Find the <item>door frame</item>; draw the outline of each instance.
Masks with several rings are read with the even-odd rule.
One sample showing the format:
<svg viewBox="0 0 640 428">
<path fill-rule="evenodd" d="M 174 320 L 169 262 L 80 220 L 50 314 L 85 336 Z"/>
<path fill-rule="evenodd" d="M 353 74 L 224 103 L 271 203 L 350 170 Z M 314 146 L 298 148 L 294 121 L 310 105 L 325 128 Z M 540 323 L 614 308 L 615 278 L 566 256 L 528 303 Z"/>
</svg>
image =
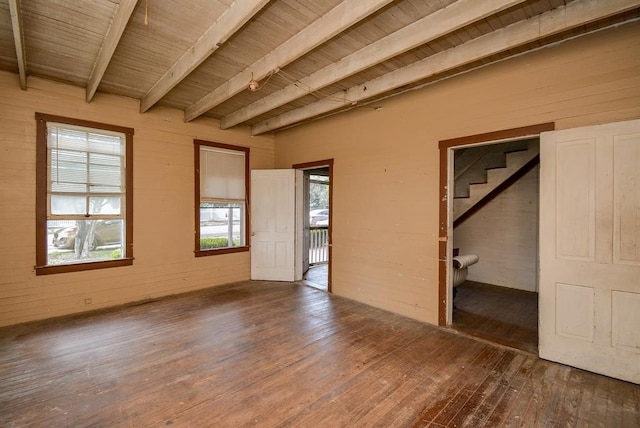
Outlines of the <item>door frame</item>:
<svg viewBox="0 0 640 428">
<path fill-rule="evenodd" d="M 453 236 L 453 221 L 452 217 L 453 201 L 453 150 L 465 147 L 498 143 L 532 137 L 539 137 L 541 132 L 555 130 L 555 122 L 548 122 L 539 124 L 461 137 L 439 141 L 439 223 L 438 256 L 438 325 L 445 326 L 452 324 L 453 306 L 451 279 L 452 274 L 450 262 L 453 256 L 453 244 L 449 238 Z"/>
<path fill-rule="evenodd" d="M 334 158 L 296 164 L 292 165 L 292 169 L 303 170 L 313 169 L 321 167 L 328 167 L 329 171 L 329 211 L 328 234 L 328 279 L 327 290 L 330 294 L 332 291 L 332 229 L 333 222 L 332 218 L 333 208 L 333 172 Z M 299 225 L 296 229 L 296 234 L 302 235 L 303 230 L 303 226 Z M 301 252 L 298 256 L 302 257 Z M 301 247 L 299 251 L 303 251 Z"/>
</svg>

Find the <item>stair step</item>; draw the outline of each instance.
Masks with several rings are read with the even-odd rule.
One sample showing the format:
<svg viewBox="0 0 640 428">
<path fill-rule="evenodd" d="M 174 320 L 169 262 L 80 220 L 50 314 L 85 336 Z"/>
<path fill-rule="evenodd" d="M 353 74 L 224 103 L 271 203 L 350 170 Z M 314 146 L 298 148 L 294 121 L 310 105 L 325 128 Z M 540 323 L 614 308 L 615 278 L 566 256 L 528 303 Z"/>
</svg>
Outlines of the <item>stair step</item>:
<svg viewBox="0 0 640 428">
<path fill-rule="evenodd" d="M 486 168 L 486 182 L 476 183 L 470 183 L 468 186 L 469 197 L 455 197 L 453 201 L 453 208 L 454 220 L 458 218 L 480 201 L 491 192 L 517 172 L 525 165 L 539 154 L 539 143 L 536 141 L 531 141 L 526 150 L 522 149 L 505 152 L 506 167 Z"/>
<path fill-rule="evenodd" d="M 526 151 L 516 151 L 518 152 L 514 152 L 508 153 L 506 155 L 506 167 L 509 168 L 510 163 L 519 162 L 526 159 L 530 159 L 532 156 L 532 152 L 534 157 L 537 153 L 538 152 Z"/>
<path fill-rule="evenodd" d="M 520 149 L 509 150 L 502 152 L 506 155 L 511 154 L 509 153 L 525 152 L 529 151 L 529 148 L 522 148 Z"/>
<path fill-rule="evenodd" d="M 476 199 L 476 200 L 480 197 L 482 197 L 495 188 L 498 185 L 494 182 L 489 182 L 482 184 L 477 184 L 469 187 L 470 191 L 470 199 Z"/>
<path fill-rule="evenodd" d="M 507 178 L 512 174 L 512 168 L 498 168 L 492 169 L 487 171 L 487 183 L 494 183 L 498 181 L 502 181 Z"/>
</svg>

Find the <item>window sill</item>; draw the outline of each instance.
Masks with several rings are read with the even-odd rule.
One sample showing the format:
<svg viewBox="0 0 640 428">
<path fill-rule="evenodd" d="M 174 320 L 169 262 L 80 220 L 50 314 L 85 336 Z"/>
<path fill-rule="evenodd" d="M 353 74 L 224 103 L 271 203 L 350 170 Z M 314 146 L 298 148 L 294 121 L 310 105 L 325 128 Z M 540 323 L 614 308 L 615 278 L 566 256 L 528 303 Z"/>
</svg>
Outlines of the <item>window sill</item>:
<svg viewBox="0 0 640 428">
<path fill-rule="evenodd" d="M 194 251 L 195 257 L 202 257 L 223 254 L 245 252 L 249 251 L 250 247 L 248 246 L 243 246 L 241 247 L 236 247 L 224 248 L 205 250 L 198 250 Z"/>
<path fill-rule="evenodd" d="M 57 265 L 35 266 L 35 270 L 36 276 L 42 275 L 83 271 L 100 269 L 124 266 L 128 266 L 133 264 L 133 258 L 123 258 L 123 259 L 103 261 Z"/>
</svg>

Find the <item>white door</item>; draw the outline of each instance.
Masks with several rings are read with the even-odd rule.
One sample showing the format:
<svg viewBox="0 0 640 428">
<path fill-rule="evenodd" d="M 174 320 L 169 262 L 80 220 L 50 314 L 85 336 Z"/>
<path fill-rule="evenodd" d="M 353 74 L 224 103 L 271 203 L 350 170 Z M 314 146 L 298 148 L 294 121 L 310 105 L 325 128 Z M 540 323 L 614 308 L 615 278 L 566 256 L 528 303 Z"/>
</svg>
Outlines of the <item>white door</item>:
<svg viewBox="0 0 640 428">
<path fill-rule="evenodd" d="M 640 120 L 541 133 L 540 224 L 539 357 L 640 384 Z"/>
<path fill-rule="evenodd" d="M 297 241 L 296 226 L 296 217 L 303 218 L 300 212 L 301 196 L 296 197 L 296 192 L 302 191 L 302 172 L 293 170 L 251 170 L 251 280 L 293 281 L 302 279 L 302 264 L 296 248 L 301 244 Z M 295 185 L 298 178 L 298 186 Z"/>
</svg>

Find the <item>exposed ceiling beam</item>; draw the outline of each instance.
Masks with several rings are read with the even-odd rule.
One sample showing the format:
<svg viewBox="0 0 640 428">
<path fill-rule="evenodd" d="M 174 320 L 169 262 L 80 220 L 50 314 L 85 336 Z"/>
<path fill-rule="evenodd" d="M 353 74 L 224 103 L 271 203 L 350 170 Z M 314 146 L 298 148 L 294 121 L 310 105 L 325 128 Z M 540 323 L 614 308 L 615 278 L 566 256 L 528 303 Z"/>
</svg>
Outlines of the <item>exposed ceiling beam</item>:
<svg viewBox="0 0 640 428">
<path fill-rule="evenodd" d="M 140 104 L 140 109 L 143 113 L 149 109 L 177 85 L 211 55 L 267 4 L 270 0 L 236 0 L 222 16 L 191 46 L 152 87 L 143 97 Z"/>
<path fill-rule="evenodd" d="M 228 115 L 221 120 L 220 127 L 226 129 L 295 100 L 382 62 L 452 32 L 469 24 L 480 20 L 525 1 L 526 0 L 486 0 L 480 2 L 476 0 L 461 0 L 435 12 L 410 25 L 405 27 L 314 73 L 237 111 Z"/>
<path fill-rule="evenodd" d="M 185 114 L 185 121 L 190 121 L 242 91 L 246 89 L 252 79 L 260 80 L 269 74 L 297 59 L 351 26 L 393 1 L 394 0 L 345 0 L 326 14 L 244 70 L 234 77 L 186 109 Z"/>
<path fill-rule="evenodd" d="M 19 73 L 20 86 L 22 90 L 26 90 L 26 59 L 24 43 L 24 35 L 22 27 L 21 13 L 19 6 L 19 0 L 9 0 L 9 6 L 14 40 Z"/>
<path fill-rule="evenodd" d="M 90 102 L 93 98 L 108 66 L 115 50 L 131 16 L 137 3 L 137 0 L 121 0 L 116 10 L 115 15 L 103 42 L 102 47 L 94 65 L 93 69 L 88 81 L 86 92 L 86 101 Z"/>
<path fill-rule="evenodd" d="M 256 124 L 252 128 L 252 134 L 257 135 L 300 122 L 356 103 L 385 93 L 389 91 L 473 62 L 510 49 L 595 21 L 633 9 L 640 5 L 640 0 L 609 0 L 605 1 L 577 0 L 569 4 L 485 35 L 402 68 L 344 91 L 337 92 L 325 98 L 310 104 Z"/>
</svg>

